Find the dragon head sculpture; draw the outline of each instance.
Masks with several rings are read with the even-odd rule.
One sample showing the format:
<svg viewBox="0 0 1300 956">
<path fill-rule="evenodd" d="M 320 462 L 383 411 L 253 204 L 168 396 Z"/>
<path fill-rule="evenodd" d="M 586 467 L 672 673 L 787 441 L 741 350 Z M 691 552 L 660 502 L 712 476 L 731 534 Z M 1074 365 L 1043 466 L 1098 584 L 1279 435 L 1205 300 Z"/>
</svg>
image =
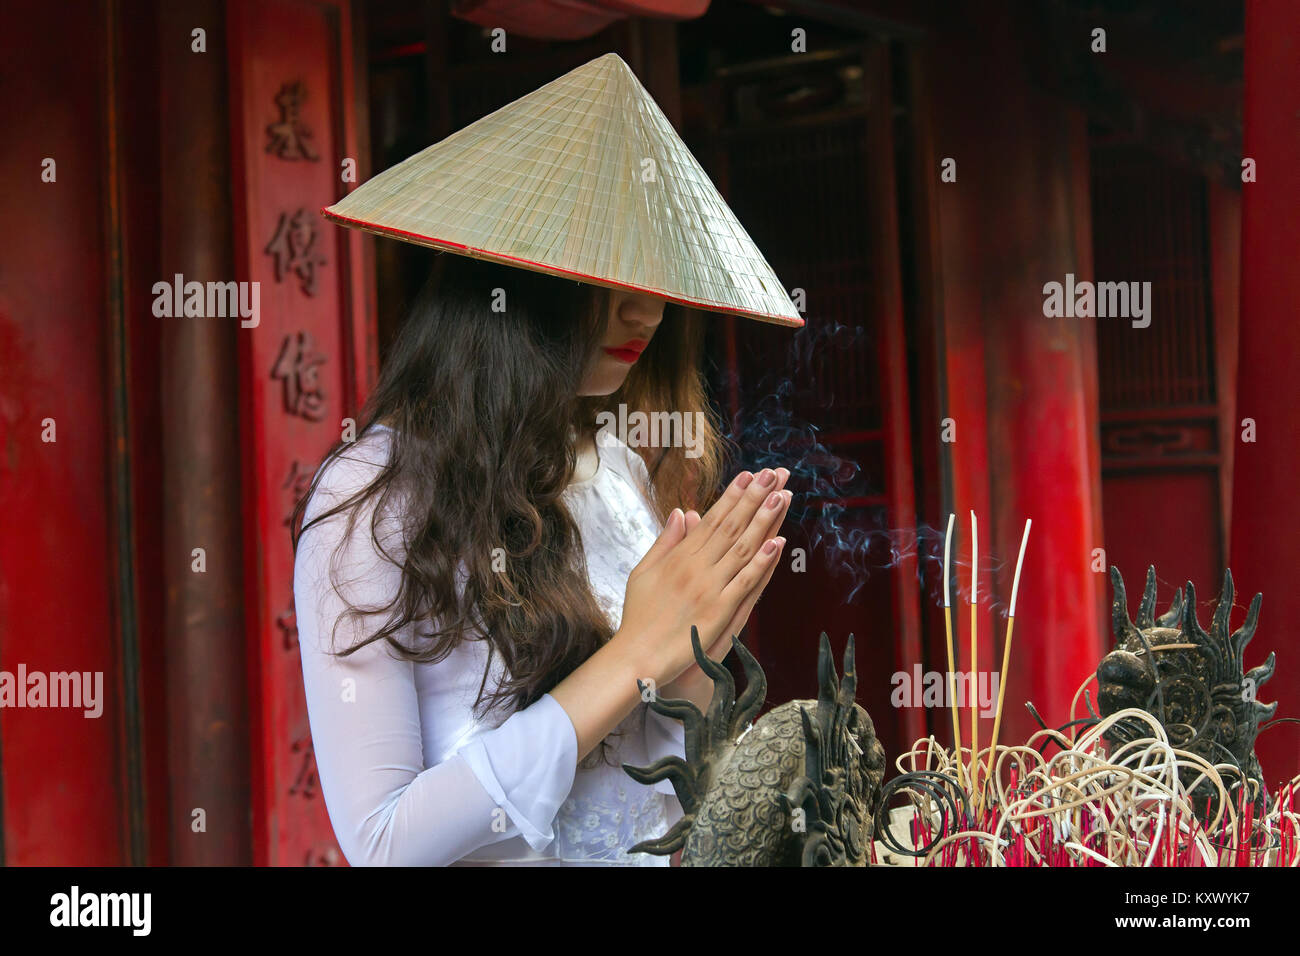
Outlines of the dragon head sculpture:
<svg viewBox="0 0 1300 956">
<path fill-rule="evenodd" d="M 623 768 L 635 781 L 648 784 L 670 779 L 685 814 L 662 838 L 636 845 L 632 851 L 664 855 L 682 849 L 681 866 L 866 866 L 886 760 L 868 713 L 855 702 L 856 680 L 853 637 L 847 640 L 842 681 L 837 677 L 827 634 L 821 634 L 819 657 L 819 695 L 817 701 L 792 701 L 777 707 L 750 725 L 766 698 L 767 682 L 759 663 L 737 639 L 732 641 L 748 683 L 738 700 L 730 670 L 703 654 L 696 629 L 691 628 L 695 661 L 714 682 L 714 692 L 705 714 L 688 701 L 651 699 L 649 705 L 655 712 L 682 720 L 685 733 L 685 759 L 671 755 L 646 768 Z"/>
<path fill-rule="evenodd" d="M 1253 750 L 1261 721 L 1273 715 L 1277 702 L 1265 705 L 1257 700 L 1258 689 L 1274 675 L 1275 655 L 1271 653 L 1264 663 L 1245 672 L 1243 661 L 1244 649 L 1255 634 L 1262 598 L 1258 593 L 1251 602 L 1243 626 L 1229 634 L 1229 619 L 1235 598 L 1231 571 L 1225 571 L 1223 587 L 1208 634 L 1198 623 L 1194 585 L 1186 583 L 1186 599 L 1179 588 L 1167 613 L 1156 619 L 1156 577 L 1154 565 L 1149 568 L 1136 623 L 1129 617 L 1126 592 L 1121 573 L 1114 566 L 1110 569 L 1114 594 L 1111 622 L 1117 647 L 1103 658 L 1097 670 L 1099 708 L 1103 718 L 1126 708 L 1141 708 L 1161 721 L 1173 746 L 1201 757 L 1212 764 L 1233 766 L 1266 793 L 1262 772 Z M 1117 747 L 1148 733 L 1137 724 L 1119 723 L 1107 737 Z M 1217 791 L 1204 781 L 1192 793 L 1199 808 Z"/>
</svg>

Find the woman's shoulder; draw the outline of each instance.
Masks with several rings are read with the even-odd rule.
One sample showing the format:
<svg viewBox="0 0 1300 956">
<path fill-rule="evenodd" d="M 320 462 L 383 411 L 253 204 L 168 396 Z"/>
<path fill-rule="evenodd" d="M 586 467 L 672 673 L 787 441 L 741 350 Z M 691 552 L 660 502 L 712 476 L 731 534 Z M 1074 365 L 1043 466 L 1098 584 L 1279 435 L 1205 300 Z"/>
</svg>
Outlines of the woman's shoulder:
<svg viewBox="0 0 1300 956">
<path fill-rule="evenodd" d="M 392 431 L 381 425 L 375 424 L 366 429 L 358 438 L 335 449 L 320 466 L 306 514 L 308 520 L 316 514 L 342 503 L 364 490 L 377 478 L 391 458 Z"/>
</svg>

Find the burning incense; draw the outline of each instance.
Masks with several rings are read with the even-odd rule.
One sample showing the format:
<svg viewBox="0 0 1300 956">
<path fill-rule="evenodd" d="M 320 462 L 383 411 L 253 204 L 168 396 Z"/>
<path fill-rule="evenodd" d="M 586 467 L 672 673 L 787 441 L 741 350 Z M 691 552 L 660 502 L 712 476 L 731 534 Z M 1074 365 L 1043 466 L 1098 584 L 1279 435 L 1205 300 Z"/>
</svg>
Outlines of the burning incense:
<svg viewBox="0 0 1300 956">
<path fill-rule="evenodd" d="M 909 832 L 911 845 L 891 843 L 887 830 L 881 837 L 882 846 L 923 866 L 1178 867 L 1300 867 L 1300 813 L 1296 805 L 1300 775 L 1281 787 L 1276 800 L 1202 756 L 1175 748 L 1161 719 L 1136 705 L 1088 722 L 1074 720 L 1075 705 L 1097 676 L 1090 673 L 1076 691 L 1070 721 L 1086 725 L 1069 736 L 1046 725 L 1021 745 L 1000 745 L 1000 731 L 1021 576 L 1032 520 L 1025 521 L 1008 610 L 995 719 L 986 761 L 979 759 L 977 728 L 972 726 L 972 758 L 966 763 L 953 684 L 959 649 L 953 644 L 950 588 L 951 540 L 956 515 L 950 515 L 944 550 L 944 601 L 951 711 L 956 745 L 951 755 L 928 735 L 895 761 L 901 774 L 890 783 L 892 798 L 906 794 L 911 811 L 899 806 L 896 837 Z M 972 660 L 977 660 L 978 541 L 976 519 L 972 512 Z M 1010 764 L 1007 785 L 996 772 L 999 755 Z M 1161 651 L 1183 646 L 1162 644 Z M 1059 751 L 1049 755 L 1049 742 Z"/>
<path fill-rule="evenodd" d="M 1005 636 L 999 684 L 999 691 L 991 742 L 991 747 L 985 770 L 986 780 L 990 781 L 998 743 L 1009 664 L 1009 658 L 1015 617 L 1019 583 L 1032 520 L 1027 518 L 1025 525 L 1014 577 Z"/>
<path fill-rule="evenodd" d="M 971 758 L 969 774 L 972 790 L 977 787 L 978 723 L 978 694 L 973 690 L 977 684 L 978 654 L 977 620 L 978 606 L 977 596 L 978 578 L 978 537 L 976 516 L 974 510 L 970 511 L 972 539 L 971 552 L 970 634 L 971 688 L 970 687 L 972 732 Z"/>
<path fill-rule="evenodd" d="M 943 567 L 943 600 L 946 643 L 949 703 L 952 718 L 954 746 L 959 779 L 962 773 L 962 766 L 960 757 L 961 743 L 961 736 L 959 715 L 955 692 L 953 642 L 950 591 L 950 563 L 952 535 L 955 521 L 955 513 L 950 513 L 945 539 Z"/>
</svg>

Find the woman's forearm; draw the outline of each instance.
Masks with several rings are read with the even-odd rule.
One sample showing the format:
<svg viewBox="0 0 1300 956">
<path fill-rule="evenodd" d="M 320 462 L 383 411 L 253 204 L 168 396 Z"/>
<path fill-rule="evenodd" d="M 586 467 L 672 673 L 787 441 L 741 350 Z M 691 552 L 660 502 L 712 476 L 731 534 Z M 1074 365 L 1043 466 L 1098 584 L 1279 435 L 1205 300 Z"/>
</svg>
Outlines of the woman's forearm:
<svg viewBox="0 0 1300 956">
<path fill-rule="evenodd" d="M 569 716 L 577 735 L 579 760 L 585 757 L 642 702 L 636 680 L 649 681 L 651 671 L 629 652 L 627 641 L 611 639 L 551 690 L 550 694 Z"/>
</svg>

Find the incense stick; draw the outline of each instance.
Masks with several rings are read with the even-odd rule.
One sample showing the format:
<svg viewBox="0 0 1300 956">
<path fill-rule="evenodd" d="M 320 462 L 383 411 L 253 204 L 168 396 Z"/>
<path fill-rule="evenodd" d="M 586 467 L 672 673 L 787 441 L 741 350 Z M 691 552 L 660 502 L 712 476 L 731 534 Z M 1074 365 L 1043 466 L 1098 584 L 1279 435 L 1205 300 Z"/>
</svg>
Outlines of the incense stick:
<svg viewBox="0 0 1300 956">
<path fill-rule="evenodd" d="M 959 781 L 962 777 L 960 717 L 955 694 L 954 667 L 954 652 L 950 592 L 950 562 L 952 534 L 955 522 L 955 513 L 950 513 L 945 539 L 943 567 L 943 599 L 946 642 L 949 706 L 951 713 L 953 729 L 953 737 Z M 961 784 L 965 786 L 964 779 Z"/>
<path fill-rule="evenodd" d="M 1021 572 L 1031 526 L 1032 518 L 1026 521 L 1015 572 L 1006 629 L 999 683 L 999 690 L 990 750 L 985 770 L 986 781 L 990 781 L 998 743 L 1009 665 L 1009 660 Z M 983 802 L 983 791 L 979 797 L 981 807 Z"/>
</svg>

